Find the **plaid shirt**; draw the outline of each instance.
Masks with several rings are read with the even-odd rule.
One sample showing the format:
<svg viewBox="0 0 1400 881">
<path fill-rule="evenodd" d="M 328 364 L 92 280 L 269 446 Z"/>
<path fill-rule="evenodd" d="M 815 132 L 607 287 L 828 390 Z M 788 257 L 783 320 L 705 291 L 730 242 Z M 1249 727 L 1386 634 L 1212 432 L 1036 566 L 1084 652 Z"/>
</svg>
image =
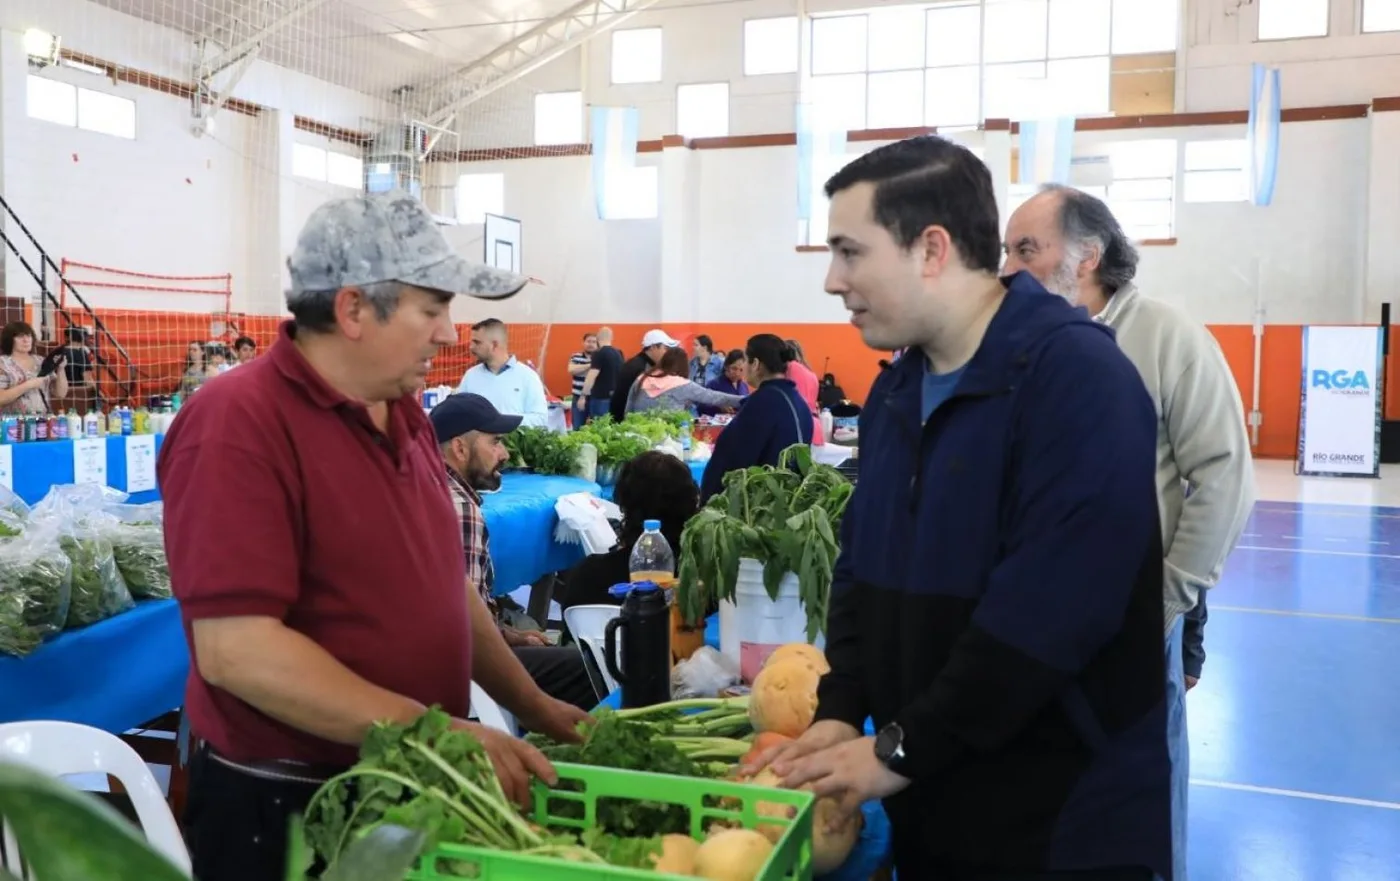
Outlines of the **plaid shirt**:
<svg viewBox="0 0 1400 881">
<path fill-rule="evenodd" d="M 493 593 L 495 575 L 493 563 L 489 553 L 489 531 L 482 512 L 480 495 L 459 475 L 448 467 L 449 487 L 462 529 L 467 581 L 476 585 L 492 616 L 499 621 L 500 611 Z"/>
</svg>

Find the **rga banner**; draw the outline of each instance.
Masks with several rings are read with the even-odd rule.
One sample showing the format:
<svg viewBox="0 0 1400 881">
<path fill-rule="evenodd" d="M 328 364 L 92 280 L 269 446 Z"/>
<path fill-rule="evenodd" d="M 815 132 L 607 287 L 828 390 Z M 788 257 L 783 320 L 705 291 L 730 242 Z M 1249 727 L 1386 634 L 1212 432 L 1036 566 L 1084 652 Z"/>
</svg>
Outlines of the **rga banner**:
<svg viewBox="0 0 1400 881">
<path fill-rule="evenodd" d="M 1298 457 L 1295 471 L 1301 475 L 1379 477 L 1380 442 L 1382 418 L 1381 391 L 1383 363 L 1382 328 L 1374 326 L 1310 326 L 1304 327 Z"/>
</svg>

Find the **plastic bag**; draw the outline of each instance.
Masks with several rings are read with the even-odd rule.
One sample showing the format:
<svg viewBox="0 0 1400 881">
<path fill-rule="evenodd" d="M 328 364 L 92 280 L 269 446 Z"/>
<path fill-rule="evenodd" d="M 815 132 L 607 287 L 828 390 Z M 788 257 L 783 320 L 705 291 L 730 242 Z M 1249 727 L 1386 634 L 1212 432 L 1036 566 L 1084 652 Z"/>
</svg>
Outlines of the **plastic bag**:
<svg viewBox="0 0 1400 881">
<path fill-rule="evenodd" d="M 104 531 L 102 537 L 110 541 L 116 566 L 132 597 L 144 599 L 163 599 L 172 597 L 171 583 L 163 538 L 163 532 L 159 527 L 118 523 Z"/>
<path fill-rule="evenodd" d="M 59 546 L 72 563 L 72 589 L 66 624 L 68 630 L 96 623 L 133 607 L 134 600 L 116 564 L 112 543 L 106 536 L 119 521 L 104 509 L 109 505 L 126 501 L 126 494 L 96 485 L 65 485 L 54 487 L 34 509 L 29 520 L 35 528 L 56 533 Z"/>
<path fill-rule="evenodd" d="M 29 506 L 18 496 L 12 491 L 0 485 L 0 538 L 10 538 L 22 534 L 31 513 Z"/>
<path fill-rule="evenodd" d="M 32 652 L 49 636 L 63 629 L 67 618 L 71 596 L 71 563 L 58 544 L 56 534 L 35 532 L 20 538 L 0 541 L 0 654 L 23 656 Z"/>
<path fill-rule="evenodd" d="M 740 671 L 738 665 L 713 647 L 703 646 L 688 658 L 676 664 L 672 670 L 672 698 L 677 699 L 715 697 L 725 688 L 740 682 Z"/>
</svg>

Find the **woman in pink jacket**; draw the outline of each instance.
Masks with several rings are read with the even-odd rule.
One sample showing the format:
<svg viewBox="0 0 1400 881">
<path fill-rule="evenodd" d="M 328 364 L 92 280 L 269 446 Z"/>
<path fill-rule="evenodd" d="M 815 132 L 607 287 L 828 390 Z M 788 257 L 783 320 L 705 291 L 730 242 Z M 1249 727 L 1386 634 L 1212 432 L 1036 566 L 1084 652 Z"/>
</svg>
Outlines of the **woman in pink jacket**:
<svg viewBox="0 0 1400 881">
<path fill-rule="evenodd" d="M 817 407 L 817 400 L 819 384 L 818 378 L 807 363 L 803 349 L 796 340 L 789 339 L 785 341 L 796 355 L 796 359 L 789 364 L 787 370 L 787 378 L 793 381 L 799 394 L 806 402 L 811 412 L 814 423 L 813 444 L 822 446 L 825 442 Z"/>
</svg>

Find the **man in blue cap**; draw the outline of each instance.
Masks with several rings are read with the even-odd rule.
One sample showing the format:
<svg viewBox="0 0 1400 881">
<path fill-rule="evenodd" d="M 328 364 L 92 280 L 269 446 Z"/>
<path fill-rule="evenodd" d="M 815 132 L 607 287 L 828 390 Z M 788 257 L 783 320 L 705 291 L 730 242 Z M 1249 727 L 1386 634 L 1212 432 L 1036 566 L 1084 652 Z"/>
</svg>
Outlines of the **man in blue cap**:
<svg viewBox="0 0 1400 881">
<path fill-rule="evenodd" d="M 511 688 L 490 695 L 513 713 L 518 706 L 544 698 L 556 704 L 553 712 L 574 715 L 581 721 L 600 699 L 589 676 L 582 654 L 573 647 L 554 647 L 541 632 L 520 630 L 502 623 L 500 607 L 494 596 L 494 567 L 489 550 L 489 531 L 482 512 L 480 492 L 499 489 L 502 470 L 510 457 L 502 438 L 520 426 L 522 416 L 501 414 L 489 400 L 478 394 L 460 393 L 449 396 L 432 410 L 430 416 L 446 467 L 449 488 L 461 523 L 468 584 L 477 587 L 502 640 L 492 654 L 497 663 L 492 679 L 511 683 Z M 474 636 L 484 641 L 498 642 L 474 627 Z"/>
</svg>

